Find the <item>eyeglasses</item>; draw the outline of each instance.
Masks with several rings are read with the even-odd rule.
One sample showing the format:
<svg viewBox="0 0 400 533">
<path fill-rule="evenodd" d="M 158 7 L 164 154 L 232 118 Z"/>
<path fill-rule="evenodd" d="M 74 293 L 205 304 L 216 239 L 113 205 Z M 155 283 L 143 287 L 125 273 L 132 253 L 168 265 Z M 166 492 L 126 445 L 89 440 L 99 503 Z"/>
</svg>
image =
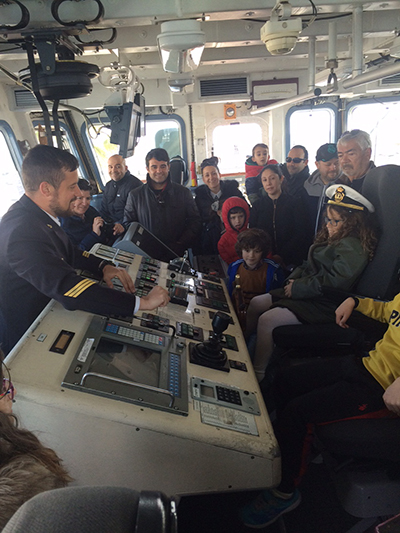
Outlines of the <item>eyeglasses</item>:
<svg viewBox="0 0 400 533">
<path fill-rule="evenodd" d="M 15 391 L 14 387 L 11 381 L 7 378 L 3 378 L 2 391 L 0 394 L 0 400 L 9 394 L 12 401 L 14 399 Z"/>
<path fill-rule="evenodd" d="M 289 163 L 293 161 L 293 163 L 298 164 L 303 161 L 305 161 L 305 159 L 304 158 L 294 157 L 296 158 L 287 157 L 286 160 L 287 163 Z"/>
<path fill-rule="evenodd" d="M 325 224 L 329 224 L 334 227 L 337 227 L 340 222 L 343 222 L 343 219 L 330 219 L 329 217 L 325 217 Z"/>
</svg>

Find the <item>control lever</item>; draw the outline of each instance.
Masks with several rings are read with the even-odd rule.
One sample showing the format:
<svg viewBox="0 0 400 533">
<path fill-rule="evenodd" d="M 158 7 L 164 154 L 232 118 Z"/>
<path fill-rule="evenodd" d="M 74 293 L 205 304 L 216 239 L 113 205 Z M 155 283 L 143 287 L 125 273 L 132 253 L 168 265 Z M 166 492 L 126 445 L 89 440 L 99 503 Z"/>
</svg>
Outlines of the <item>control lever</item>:
<svg viewBox="0 0 400 533">
<path fill-rule="evenodd" d="M 229 325 L 231 318 L 228 314 L 221 312 L 216 312 L 213 318 L 212 323 L 213 332 L 209 340 L 196 344 L 191 344 L 190 362 L 204 366 L 222 370 L 229 371 L 229 367 L 227 364 L 227 356 L 225 351 L 221 347 L 222 335 Z"/>
</svg>

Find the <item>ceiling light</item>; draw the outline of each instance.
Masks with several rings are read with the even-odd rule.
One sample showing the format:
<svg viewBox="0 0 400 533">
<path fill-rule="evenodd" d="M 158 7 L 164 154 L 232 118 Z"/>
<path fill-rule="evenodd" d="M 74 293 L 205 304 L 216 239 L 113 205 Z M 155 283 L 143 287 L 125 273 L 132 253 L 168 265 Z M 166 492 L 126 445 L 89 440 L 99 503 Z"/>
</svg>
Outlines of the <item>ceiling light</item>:
<svg viewBox="0 0 400 533">
<path fill-rule="evenodd" d="M 166 72 L 177 73 L 189 72 L 195 69 L 199 66 L 205 43 L 205 34 L 201 30 L 201 26 L 198 21 L 190 20 L 182 20 L 178 21 L 172 21 L 161 23 L 161 34 L 157 35 L 157 40 L 163 66 L 163 68 Z"/>
</svg>

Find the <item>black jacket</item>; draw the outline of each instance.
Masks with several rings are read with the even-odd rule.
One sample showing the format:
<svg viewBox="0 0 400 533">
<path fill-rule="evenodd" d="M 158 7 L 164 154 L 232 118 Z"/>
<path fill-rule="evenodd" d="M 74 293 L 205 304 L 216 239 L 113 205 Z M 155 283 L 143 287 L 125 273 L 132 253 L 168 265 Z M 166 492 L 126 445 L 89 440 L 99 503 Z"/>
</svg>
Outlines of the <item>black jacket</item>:
<svg viewBox="0 0 400 533">
<path fill-rule="evenodd" d="M 281 256 L 287 266 L 292 265 L 298 266 L 307 257 L 308 245 L 305 233 L 308 228 L 308 220 L 305 216 L 297 200 L 284 193 L 276 200 L 272 200 L 268 195 L 262 197 L 254 204 L 250 214 L 249 228 L 259 228 L 264 230 L 271 236 L 273 247 L 273 253 Z"/>
<path fill-rule="evenodd" d="M 288 173 L 286 162 L 280 166 L 280 167 L 284 176 L 284 178 L 282 186 L 282 190 L 287 194 L 296 198 L 300 198 L 304 199 L 307 195 L 304 186 L 305 181 L 309 178 L 310 174 L 308 165 L 300 172 L 292 176 Z"/>
<path fill-rule="evenodd" d="M 118 181 L 110 180 L 106 185 L 103 194 L 102 204 L 100 212 L 102 217 L 104 218 L 106 222 L 115 222 L 122 223 L 124 215 L 124 211 L 128 195 L 130 191 L 143 185 L 143 183 L 136 177 L 131 174 L 128 170 L 122 179 Z"/>
<path fill-rule="evenodd" d="M 201 219 L 203 223 L 208 223 L 214 216 L 218 216 L 214 210 L 211 207 L 214 201 L 209 188 L 207 185 L 201 185 L 195 189 L 195 201 L 200 214 Z M 239 188 L 237 180 L 230 180 L 222 181 L 221 179 L 220 184 L 222 194 L 219 200 L 218 209 L 221 211 L 224 201 L 231 197 L 237 197 L 244 198 Z"/>
<path fill-rule="evenodd" d="M 218 242 L 221 236 L 223 229 L 223 225 L 220 217 L 217 212 L 211 208 L 214 201 L 208 186 L 204 184 L 195 189 L 195 201 L 199 211 L 202 222 L 202 230 L 201 237 L 195 247 L 194 252 L 195 255 L 218 255 Z M 218 201 L 218 210 L 221 210 L 224 202 L 231 197 L 238 197 L 244 199 L 236 180 L 230 180 L 222 181 L 221 179 L 220 185 L 222 194 Z"/>
<path fill-rule="evenodd" d="M 97 314 L 119 314 L 132 317 L 135 304 L 135 296 L 107 288 L 76 274 L 75 268 L 90 271 L 101 276 L 101 259 L 80 250 L 72 244 L 63 229 L 28 197 L 24 196 L 14 204 L 2 219 L 0 225 L 0 339 L 5 353 L 10 350 L 53 297 L 69 310 L 79 309 Z"/>
<path fill-rule="evenodd" d="M 169 177 L 165 189 L 161 191 L 154 190 L 150 185 L 151 180 L 147 174 L 147 183 L 129 193 L 125 209 L 124 220 L 125 228 L 132 222 L 138 222 L 153 234 L 176 253 L 181 256 L 186 249 L 193 246 L 201 231 L 201 220 L 190 190 L 183 186 L 172 182 Z"/>
</svg>

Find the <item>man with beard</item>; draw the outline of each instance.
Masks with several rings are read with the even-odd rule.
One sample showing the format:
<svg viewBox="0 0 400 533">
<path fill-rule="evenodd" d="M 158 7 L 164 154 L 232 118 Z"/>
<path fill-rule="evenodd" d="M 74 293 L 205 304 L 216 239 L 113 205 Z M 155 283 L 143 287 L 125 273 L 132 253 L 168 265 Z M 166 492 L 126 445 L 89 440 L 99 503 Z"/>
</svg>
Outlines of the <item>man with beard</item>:
<svg viewBox="0 0 400 533">
<path fill-rule="evenodd" d="M 72 204 L 80 193 L 78 186 L 78 160 L 68 152 L 44 145 L 37 145 L 28 152 L 22 166 L 22 176 L 25 193 L 20 200 L 13 204 L 0 223 L 0 341 L 5 354 L 11 349 L 50 300 L 54 298 L 69 310 L 80 309 L 92 313 L 131 316 L 139 309 L 148 310 L 167 304 L 169 299 L 166 290 L 156 286 L 146 297 L 139 298 L 134 295 L 134 283 L 126 271 L 73 246 L 60 224 L 58 217 L 66 217 L 72 214 Z M 94 280 L 85 278 L 76 274 L 75 268 L 90 271 L 103 279 L 108 287 L 98 285 Z M 126 292 L 112 290 L 111 279 L 118 276 Z"/>
<path fill-rule="evenodd" d="M 325 194 L 328 187 L 337 182 L 341 174 L 339 167 L 338 155 L 337 151 L 336 144 L 332 143 L 326 143 L 317 150 L 315 163 L 317 170 L 304 182 L 304 187 L 308 195 L 309 212 L 311 216 L 315 235 L 321 226 L 321 219 L 324 213 L 325 203 Z"/>
<path fill-rule="evenodd" d="M 147 175 L 146 182 L 142 187 L 135 189 L 129 193 L 125 209 L 124 220 L 124 227 L 136 221 L 152 233 L 168 247 L 179 256 L 183 255 L 186 249 L 192 247 L 199 237 L 201 229 L 201 219 L 196 205 L 189 189 L 171 181 L 169 157 L 168 153 L 163 148 L 154 148 L 146 156 L 146 163 Z M 158 255 L 153 258 L 163 261 L 169 261 L 172 257 L 161 249 Z"/>
</svg>

